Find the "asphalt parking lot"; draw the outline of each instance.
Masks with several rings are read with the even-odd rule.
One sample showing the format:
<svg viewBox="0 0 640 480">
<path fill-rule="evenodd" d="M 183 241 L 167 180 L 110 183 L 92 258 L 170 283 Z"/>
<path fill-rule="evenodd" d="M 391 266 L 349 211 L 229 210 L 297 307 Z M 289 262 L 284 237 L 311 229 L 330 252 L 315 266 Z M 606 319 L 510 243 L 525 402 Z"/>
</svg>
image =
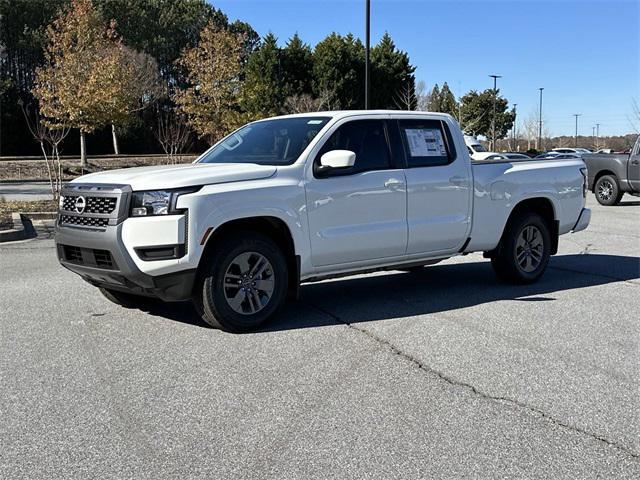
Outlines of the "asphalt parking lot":
<svg viewBox="0 0 640 480">
<path fill-rule="evenodd" d="M 299 302 L 289 306 L 282 317 L 258 333 L 234 335 L 207 328 L 186 305 L 179 304 L 147 311 L 127 310 L 109 303 L 98 291 L 58 265 L 50 238 L 0 245 L 0 478 L 292 478 L 640 478 L 640 202 L 627 195 L 620 207 L 601 207 L 589 196 L 593 217 L 589 230 L 561 238 L 560 251 L 540 283 L 530 286 L 508 286 L 497 283 L 488 262 L 476 254 L 451 260 L 414 274 L 392 272 L 305 285 Z"/>
</svg>

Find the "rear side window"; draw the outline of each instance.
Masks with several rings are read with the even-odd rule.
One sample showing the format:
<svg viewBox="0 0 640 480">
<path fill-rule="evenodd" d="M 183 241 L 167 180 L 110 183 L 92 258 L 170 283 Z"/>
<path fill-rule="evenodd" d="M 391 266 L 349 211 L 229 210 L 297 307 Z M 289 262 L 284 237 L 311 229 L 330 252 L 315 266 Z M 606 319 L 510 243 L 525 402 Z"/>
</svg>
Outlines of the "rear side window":
<svg viewBox="0 0 640 480">
<path fill-rule="evenodd" d="M 444 123 L 438 120 L 399 120 L 399 126 L 405 153 L 408 168 L 417 167 L 446 165 L 455 160 L 455 151 L 453 145 L 452 138 L 448 128 Z"/>
<path fill-rule="evenodd" d="M 354 152 L 356 156 L 354 167 L 344 171 L 336 171 L 335 174 L 349 174 L 371 170 L 380 170 L 390 168 L 390 155 L 383 120 L 356 120 L 341 125 L 331 136 L 322 147 L 315 160 L 314 165 L 319 166 L 321 157 L 324 153 L 334 150 L 348 150 Z"/>
</svg>

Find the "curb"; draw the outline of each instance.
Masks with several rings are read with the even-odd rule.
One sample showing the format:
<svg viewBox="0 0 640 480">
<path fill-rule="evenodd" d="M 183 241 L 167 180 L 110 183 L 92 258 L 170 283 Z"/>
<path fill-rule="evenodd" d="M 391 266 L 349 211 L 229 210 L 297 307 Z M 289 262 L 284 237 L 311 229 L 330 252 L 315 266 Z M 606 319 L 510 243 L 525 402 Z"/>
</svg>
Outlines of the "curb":
<svg viewBox="0 0 640 480">
<path fill-rule="evenodd" d="M 10 179 L 6 179 L 4 180 L 0 180 L 0 185 L 7 184 L 39 184 L 48 185 L 50 180 L 46 179 L 32 179 L 24 180 Z M 72 180 L 72 178 L 67 179 L 63 180 L 63 182 L 66 182 Z"/>
<path fill-rule="evenodd" d="M 13 228 L 6 230 L 0 230 L 0 243 L 27 239 L 30 238 L 35 237 L 37 234 L 33 225 L 30 216 L 35 220 L 55 219 L 56 214 L 51 212 L 33 212 L 28 215 L 17 213 L 12 213 Z"/>
</svg>

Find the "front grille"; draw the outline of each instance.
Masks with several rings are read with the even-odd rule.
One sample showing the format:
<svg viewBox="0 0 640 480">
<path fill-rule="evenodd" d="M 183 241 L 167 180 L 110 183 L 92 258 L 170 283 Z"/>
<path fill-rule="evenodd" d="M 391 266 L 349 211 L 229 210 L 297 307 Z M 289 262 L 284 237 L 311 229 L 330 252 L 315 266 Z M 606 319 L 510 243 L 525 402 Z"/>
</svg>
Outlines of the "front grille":
<svg viewBox="0 0 640 480">
<path fill-rule="evenodd" d="M 117 203 L 117 197 L 105 197 L 89 196 L 85 198 L 85 209 L 80 213 L 111 214 L 115 210 Z M 65 211 L 76 212 L 76 203 L 79 195 L 64 195 L 62 203 L 62 209 Z"/>
<path fill-rule="evenodd" d="M 96 227 L 103 228 L 108 225 L 109 219 L 107 218 L 87 217 L 83 216 L 61 215 L 60 218 L 60 224 L 65 225 L 73 225 L 91 227 Z"/>
<path fill-rule="evenodd" d="M 60 245 L 62 259 L 69 263 L 110 270 L 116 270 L 117 266 L 110 252 L 106 250 L 85 248 L 66 245 Z"/>
</svg>

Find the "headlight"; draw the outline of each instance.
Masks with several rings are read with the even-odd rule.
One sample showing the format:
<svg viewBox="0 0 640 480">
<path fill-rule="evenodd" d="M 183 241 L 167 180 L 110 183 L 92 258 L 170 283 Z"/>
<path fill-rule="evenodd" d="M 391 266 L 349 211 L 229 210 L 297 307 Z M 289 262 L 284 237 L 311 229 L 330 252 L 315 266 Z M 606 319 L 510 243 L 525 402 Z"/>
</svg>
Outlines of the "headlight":
<svg viewBox="0 0 640 480">
<path fill-rule="evenodd" d="M 130 213 L 131 217 L 177 214 L 183 213 L 184 210 L 176 209 L 176 203 L 179 196 L 183 194 L 192 193 L 200 189 L 200 187 L 189 187 L 191 188 L 168 190 L 148 191 L 134 192 L 132 198 Z"/>
</svg>

